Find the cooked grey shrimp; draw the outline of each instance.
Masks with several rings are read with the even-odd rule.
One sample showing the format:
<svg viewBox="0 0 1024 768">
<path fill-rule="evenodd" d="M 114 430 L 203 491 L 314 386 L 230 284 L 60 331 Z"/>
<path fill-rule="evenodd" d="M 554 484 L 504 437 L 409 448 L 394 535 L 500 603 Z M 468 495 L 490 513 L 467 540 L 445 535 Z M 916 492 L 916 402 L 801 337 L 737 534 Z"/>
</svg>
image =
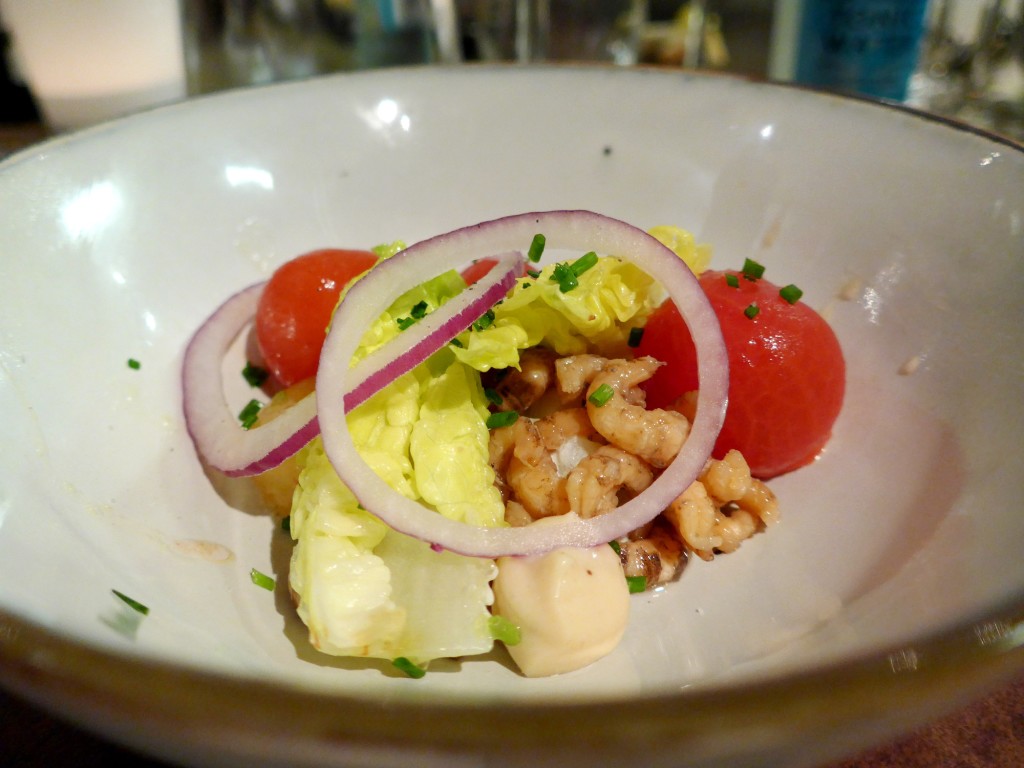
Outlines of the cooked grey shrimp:
<svg viewBox="0 0 1024 768">
<path fill-rule="evenodd" d="M 686 547 L 705 560 L 713 559 L 715 549 L 722 545 L 722 536 L 714 529 L 719 515 L 718 510 L 703 484 L 696 479 L 680 496 L 675 499 L 663 513 L 663 517 L 671 524 Z"/>
<path fill-rule="evenodd" d="M 570 510 L 585 518 L 593 517 L 610 511 L 619 505 L 622 496 L 633 496 L 643 491 L 653 482 L 654 474 L 650 466 L 640 458 L 613 446 L 604 445 L 582 460 L 565 478 L 565 489 Z"/>
<path fill-rule="evenodd" d="M 595 429 L 591 423 L 585 407 L 573 407 L 557 410 L 536 422 L 540 436 L 545 448 L 549 451 L 555 451 L 568 440 L 576 437 L 588 439 L 593 439 L 597 434 Z"/>
<path fill-rule="evenodd" d="M 505 410 L 525 411 L 542 397 L 553 383 L 555 378 L 554 367 L 555 355 L 553 351 L 541 348 L 530 348 L 520 353 L 518 369 L 510 369 L 495 385 L 494 390 L 503 399 L 498 409 Z"/>
<path fill-rule="evenodd" d="M 700 478 L 710 495 L 720 507 L 733 502 L 737 508 L 748 513 L 766 525 L 772 525 L 779 520 L 778 501 L 774 494 L 764 482 L 751 476 L 749 466 L 740 451 L 732 449 L 720 460 L 713 459 L 709 461 Z"/>
<path fill-rule="evenodd" d="M 515 442 L 506 472 L 506 481 L 514 493 L 514 497 L 534 519 L 566 513 L 569 508 L 565 485 L 565 479 L 559 476 L 555 462 L 544 446 L 535 423 L 527 418 L 519 418 L 512 427 L 515 431 Z"/>
<path fill-rule="evenodd" d="M 716 551 L 724 553 L 735 551 L 743 541 L 754 535 L 762 525 L 773 525 L 779 518 L 778 501 L 766 484 L 750 475 L 749 466 L 740 452 L 732 450 L 721 460 L 710 460 L 699 478 L 665 510 L 664 516 L 674 527 L 685 544 L 703 559 L 710 560 Z"/>
<path fill-rule="evenodd" d="M 557 384 L 561 393 L 568 397 L 578 396 L 582 397 L 587 386 L 592 380 L 609 362 L 606 358 L 591 354 L 581 354 L 561 358 L 555 361 L 555 371 Z"/>
<path fill-rule="evenodd" d="M 661 363 L 653 357 L 645 356 L 630 361 L 622 360 L 608 361 L 592 379 L 587 390 L 587 412 L 596 430 L 611 443 L 642 458 L 654 467 L 663 468 L 675 458 L 689 433 L 690 422 L 678 411 L 661 409 L 647 409 L 643 407 L 643 393 L 638 385 L 652 376 Z"/>
<path fill-rule="evenodd" d="M 668 526 L 662 524 L 654 526 L 639 538 L 618 541 L 621 562 L 627 577 L 644 577 L 648 588 L 655 585 L 666 583 L 674 579 L 686 561 L 686 554 L 681 543 Z"/>
<path fill-rule="evenodd" d="M 495 473 L 495 485 L 500 492 L 504 501 L 508 501 L 511 491 L 505 479 L 513 453 L 516 433 L 515 425 L 491 429 L 488 443 L 489 463 Z"/>
<path fill-rule="evenodd" d="M 533 522 L 533 518 L 520 503 L 513 501 L 508 501 L 506 505 L 505 516 L 506 523 L 513 527 L 520 527 L 528 525 Z"/>
</svg>

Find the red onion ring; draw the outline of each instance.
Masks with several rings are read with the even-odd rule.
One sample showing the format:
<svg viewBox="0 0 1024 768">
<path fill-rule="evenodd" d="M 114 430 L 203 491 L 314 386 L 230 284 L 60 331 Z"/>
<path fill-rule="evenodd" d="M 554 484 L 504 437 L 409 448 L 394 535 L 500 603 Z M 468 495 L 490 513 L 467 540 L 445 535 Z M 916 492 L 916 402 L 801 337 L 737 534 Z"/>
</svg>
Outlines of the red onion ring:
<svg viewBox="0 0 1024 768">
<path fill-rule="evenodd" d="M 560 547 L 587 547 L 609 542 L 649 522 L 683 492 L 702 470 L 724 420 L 728 387 L 728 361 L 718 321 L 695 277 L 678 256 L 647 233 L 624 222 L 588 211 L 556 211 L 521 214 L 486 222 L 421 241 L 374 270 L 352 288 L 336 312 L 323 348 L 316 386 L 323 447 L 336 472 L 363 505 L 395 530 L 464 555 L 490 557 L 539 554 Z M 696 346 L 699 364 L 699 390 L 697 410 L 691 432 L 677 456 L 646 491 L 607 514 L 584 520 L 573 514 L 543 520 L 525 527 L 481 527 L 453 521 L 397 493 L 360 458 L 346 423 L 347 399 L 341 395 L 359 385 L 349 363 L 358 345 L 368 317 L 375 317 L 409 286 L 484 254 L 523 247 L 539 232 L 546 236 L 548 249 L 594 250 L 630 260 L 662 284 L 686 321 Z"/>
<path fill-rule="evenodd" d="M 259 283 L 236 294 L 223 303 L 196 332 L 185 351 L 183 366 L 183 406 L 187 430 L 199 452 L 210 466 L 229 476 L 254 475 L 273 468 L 301 449 L 319 433 L 315 391 L 271 421 L 253 430 L 243 430 L 226 402 L 221 365 L 225 354 L 236 338 L 253 319 L 265 283 Z M 351 376 L 356 382 L 343 397 L 345 410 L 353 409 L 396 378 L 412 369 L 465 329 L 508 292 L 522 268 L 523 258 L 519 252 L 498 256 L 496 265 L 480 280 L 402 333 L 404 352 L 391 343 L 353 365 Z M 388 291 L 390 297 L 381 312 L 410 287 L 419 284 L 448 268 L 426 275 L 420 269 L 412 283 L 402 277 L 411 270 L 400 253 L 370 271 L 384 270 L 385 278 L 400 289 Z M 363 323 L 356 339 L 357 346 L 368 316 L 361 305 L 355 309 Z M 394 261 L 398 267 L 387 267 Z"/>
<path fill-rule="evenodd" d="M 229 407 L 225 395 L 222 367 L 224 357 L 233 342 L 252 320 L 265 283 L 258 283 L 237 293 L 221 305 L 194 334 L 186 349 L 182 369 L 183 405 L 186 428 L 201 456 L 214 468 L 229 476 L 253 475 L 271 469 L 299 450 L 318 434 L 315 394 L 311 394 L 270 422 L 256 429 L 244 430 Z"/>
</svg>

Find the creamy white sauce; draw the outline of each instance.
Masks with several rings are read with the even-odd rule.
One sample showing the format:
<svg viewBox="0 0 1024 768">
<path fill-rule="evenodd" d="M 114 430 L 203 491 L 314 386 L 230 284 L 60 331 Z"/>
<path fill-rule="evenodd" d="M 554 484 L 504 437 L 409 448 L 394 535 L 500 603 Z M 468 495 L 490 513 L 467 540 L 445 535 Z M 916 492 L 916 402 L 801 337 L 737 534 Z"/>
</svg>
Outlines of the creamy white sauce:
<svg viewBox="0 0 1024 768">
<path fill-rule="evenodd" d="M 627 625 L 629 610 L 629 592 L 618 555 L 607 544 L 587 549 L 568 548 L 530 557 L 504 557 L 498 559 L 498 575 L 494 583 L 494 611 L 519 627 L 521 635 L 520 643 L 508 647 L 508 652 L 526 677 L 548 676 L 580 669 L 607 655 L 618 645 Z"/>
</svg>

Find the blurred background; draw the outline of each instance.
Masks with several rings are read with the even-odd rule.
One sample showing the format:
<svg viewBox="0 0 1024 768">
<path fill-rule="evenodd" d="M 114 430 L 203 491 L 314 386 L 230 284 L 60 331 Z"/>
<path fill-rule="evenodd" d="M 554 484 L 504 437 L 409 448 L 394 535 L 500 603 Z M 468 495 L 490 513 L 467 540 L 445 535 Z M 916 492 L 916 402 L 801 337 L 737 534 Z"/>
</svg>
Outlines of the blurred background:
<svg viewBox="0 0 1024 768">
<path fill-rule="evenodd" d="M 759 79 L 799 82 L 816 87 L 898 101 L 969 122 L 1022 141 L 1024 135 L 1024 0 L 583 0 L 87 0 L 0 0 L 0 151 L 42 135 L 73 129 L 148 106 L 221 90 L 380 67 L 429 64 L 470 65 L 481 62 L 579 61 L 710 70 Z"/>
</svg>

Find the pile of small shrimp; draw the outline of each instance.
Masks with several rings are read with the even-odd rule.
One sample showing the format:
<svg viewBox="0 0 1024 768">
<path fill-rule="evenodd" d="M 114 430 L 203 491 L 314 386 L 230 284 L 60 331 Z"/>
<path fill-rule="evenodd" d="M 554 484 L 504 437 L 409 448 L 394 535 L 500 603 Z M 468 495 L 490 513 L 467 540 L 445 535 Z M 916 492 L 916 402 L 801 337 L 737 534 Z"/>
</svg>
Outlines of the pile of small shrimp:
<svg viewBox="0 0 1024 768">
<path fill-rule="evenodd" d="M 689 432 L 693 399 L 683 399 L 677 409 L 647 409 L 641 383 L 650 378 L 661 364 L 655 358 L 611 359 L 592 354 L 559 357 L 549 350 L 535 348 L 522 353 L 519 367 L 493 373 L 487 385 L 498 410 L 515 410 L 520 416 L 513 424 L 491 430 L 489 457 L 506 506 L 506 521 L 511 525 L 526 525 L 538 519 L 572 512 L 586 518 L 605 513 L 645 490 L 678 453 Z M 732 449 L 720 460 L 710 459 L 699 477 L 651 523 L 617 542 L 626 576 L 644 578 L 648 589 L 672 580 L 681 572 L 690 552 L 705 560 L 736 550 L 743 541 L 779 519 L 778 501 L 766 484 L 753 477 L 741 453 Z"/>
</svg>

